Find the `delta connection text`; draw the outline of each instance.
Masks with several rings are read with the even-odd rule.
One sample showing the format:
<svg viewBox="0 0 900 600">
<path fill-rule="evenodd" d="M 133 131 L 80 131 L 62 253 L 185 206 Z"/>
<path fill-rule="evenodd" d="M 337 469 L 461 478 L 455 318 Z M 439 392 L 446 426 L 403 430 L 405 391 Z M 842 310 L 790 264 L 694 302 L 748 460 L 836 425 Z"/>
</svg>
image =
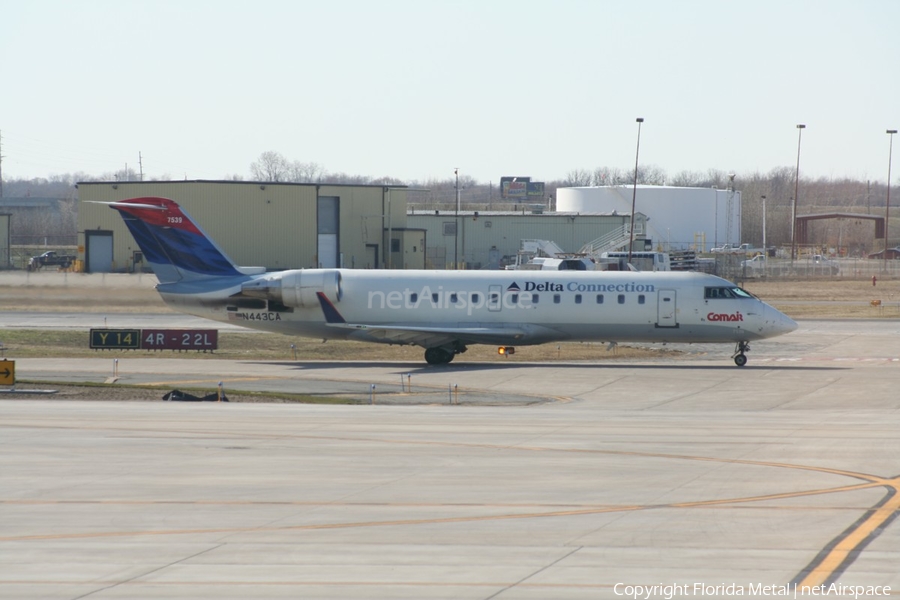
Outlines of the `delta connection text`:
<svg viewBox="0 0 900 600">
<path fill-rule="evenodd" d="M 434 289 L 426 285 L 420 290 L 407 289 L 387 291 L 371 289 L 368 293 L 368 309 L 415 309 L 424 303 L 434 308 L 454 308 L 471 312 L 487 305 L 490 301 L 490 294 L 483 291 L 445 290 L 442 285 Z M 530 308 L 536 304 L 535 295 L 541 292 L 560 293 L 568 292 L 577 293 L 610 293 L 631 294 L 652 293 L 656 291 L 655 285 L 630 282 L 608 283 L 586 283 L 571 281 L 566 283 L 526 281 L 523 288 L 515 282 L 509 285 L 496 301 L 505 309 Z"/>
<path fill-rule="evenodd" d="M 728 583 L 711 584 L 703 583 L 636 585 L 621 583 L 616 583 L 613 589 L 615 595 L 627 598 L 648 600 L 652 598 L 669 600 L 680 597 L 716 597 L 749 596 L 804 598 L 822 597 L 859 598 L 890 596 L 892 588 L 888 586 L 849 585 L 836 583 L 817 585 L 800 585 L 796 583 L 777 585 L 757 583 L 740 584 L 736 583 Z"/>
</svg>

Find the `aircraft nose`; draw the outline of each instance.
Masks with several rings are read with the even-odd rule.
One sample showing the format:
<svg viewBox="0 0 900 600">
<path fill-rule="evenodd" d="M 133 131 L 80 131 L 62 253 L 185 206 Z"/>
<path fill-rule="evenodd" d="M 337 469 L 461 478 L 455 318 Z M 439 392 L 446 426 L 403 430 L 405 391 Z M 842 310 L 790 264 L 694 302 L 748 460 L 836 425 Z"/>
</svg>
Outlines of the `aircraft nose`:
<svg viewBox="0 0 900 600">
<path fill-rule="evenodd" d="M 781 335 L 789 333 L 797 329 L 798 325 L 795 321 L 783 313 L 774 308 L 769 305 L 767 313 L 769 313 L 767 321 L 770 323 L 772 335 Z"/>
</svg>

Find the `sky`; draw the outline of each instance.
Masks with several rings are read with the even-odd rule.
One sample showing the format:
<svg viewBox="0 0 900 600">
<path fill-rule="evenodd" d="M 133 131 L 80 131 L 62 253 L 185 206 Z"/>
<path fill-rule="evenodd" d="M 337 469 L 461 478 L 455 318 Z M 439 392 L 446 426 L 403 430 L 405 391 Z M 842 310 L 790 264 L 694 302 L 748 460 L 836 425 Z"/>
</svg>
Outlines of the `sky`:
<svg viewBox="0 0 900 600">
<path fill-rule="evenodd" d="M 142 164 L 145 178 L 221 179 L 237 175 L 251 180 L 250 165 L 265 151 L 276 151 L 291 161 L 316 163 L 329 172 L 417 181 L 452 179 L 454 168 L 484 184 L 504 176 L 529 176 L 538 181 L 561 180 L 574 169 L 633 168 L 640 125 L 639 163 L 661 168 L 670 175 L 714 169 L 743 175 L 796 166 L 799 140 L 801 177 L 887 181 L 890 137 L 885 130 L 900 128 L 900 0 L 456 0 L 264 0 L 244 1 L 218 0 L 0 0 L 0 147 L 4 180 L 82 172 L 97 176 Z M 798 141 L 798 123 L 807 125 Z"/>
</svg>

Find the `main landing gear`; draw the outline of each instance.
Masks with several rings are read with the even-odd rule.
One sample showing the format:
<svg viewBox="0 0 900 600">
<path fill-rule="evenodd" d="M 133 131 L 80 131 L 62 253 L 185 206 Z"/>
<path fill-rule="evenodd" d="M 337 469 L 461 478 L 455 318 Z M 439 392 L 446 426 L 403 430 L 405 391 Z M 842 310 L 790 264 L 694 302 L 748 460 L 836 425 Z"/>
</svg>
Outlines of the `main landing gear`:
<svg viewBox="0 0 900 600">
<path fill-rule="evenodd" d="M 747 358 L 745 353 L 750 351 L 749 343 L 745 341 L 739 341 L 736 347 L 735 352 L 732 358 L 737 366 L 741 367 L 745 366 L 747 362 Z"/>
<path fill-rule="evenodd" d="M 438 365 L 450 363 L 456 355 L 465 352 L 468 348 L 462 344 L 456 344 L 450 348 L 442 347 L 427 348 L 424 355 L 426 362 L 431 365 Z"/>
<path fill-rule="evenodd" d="M 425 359 L 428 364 L 433 365 L 446 364 L 452 361 L 455 355 L 452 351 L 441 348 L 429 348 L 425 350 Z"/>
</svg>

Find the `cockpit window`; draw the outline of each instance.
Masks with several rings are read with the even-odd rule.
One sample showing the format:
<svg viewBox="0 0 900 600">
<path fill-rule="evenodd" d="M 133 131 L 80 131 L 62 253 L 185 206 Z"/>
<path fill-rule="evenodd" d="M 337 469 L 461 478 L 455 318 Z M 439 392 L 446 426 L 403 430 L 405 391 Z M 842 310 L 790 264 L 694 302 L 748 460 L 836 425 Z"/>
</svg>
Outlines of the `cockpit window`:
<svg viewBox="0 0 900 600">
<path fill-rule="evenodd" d="M 718 299 L 733 298 L 733 296 L 728 288 L 724 287 L 705 287 L 705 299 Z"/>
<path fill-rule="evenodd" d="M 754 296 L 741 288 L 735 286 L 733 287 L 705 287 L 705 299 L 725 299 L 748 298 L 754 298 Z"/>
</svg>

